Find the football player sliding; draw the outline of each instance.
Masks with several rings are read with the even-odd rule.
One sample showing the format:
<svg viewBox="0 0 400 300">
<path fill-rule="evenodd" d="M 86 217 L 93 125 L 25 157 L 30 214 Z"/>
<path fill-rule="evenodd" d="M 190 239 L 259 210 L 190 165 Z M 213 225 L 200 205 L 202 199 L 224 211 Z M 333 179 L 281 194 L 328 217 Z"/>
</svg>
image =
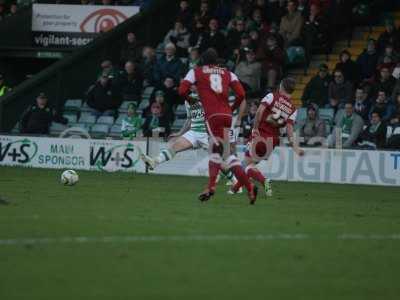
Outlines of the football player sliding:
<svg viewBox="0 0 400 300">
<path fill-rule="evenodd" d="M 141 154 L 141 158 L 150 170 L 154 170 L 157 166 L 174 158 L 177 153 L 192 149 L 196 149 L 200 148 L 207 149 L 209 148 L 209 138 L 207 132 L 205 121 L 204 112 L 201 102 L 199 100 L 195 87 L 192 87 L 192 92 L 185 101 L 185 105 L 187 113 L 187 119 L 182 128 L 177 133 L 169 135 L 169 138 L 174 138 L 165 150 L 164 148 L 155 158 L 145 154 Z M 237 181 L 232 173 L 228 170 L 222 169 L 221 171 L 228 180 L 228 184 L 231 185 L 236 184 Z M 245 102 L 241 105 L 238 119 L 243 115 L 245 108 Z M 235 134 L 230 134 L 230 142 L 235 143 L 236 141 Z M 241 193 L 241 187 L 237 192 Z"/>
<path fill-rule="evenodd" d="M 208 201 L 215 193 L 217 178 L 223 164 L 234 174 L 239 183 L 247 189 L 250 204 L 255 204 L 257 196 L 257 187 L 251 183 L 248 177 L 243 169 L 239 160 L 230 150 L 229 141 L 229 130 L 232 124 L 232 112 L 240 107 L 245 97 L 245 92 L 236 75 L 225 68 L 218 66 L 218 55 L 214 49 L 208 49 L 202 54 L 201 61 L 201 65 L 189 71 L 185 77 L 181 82 L 179 88 L 179 94 L 186 99 L 189 94 L 192 85 L 196 86 L 204 111 L 208 134 L 210 135 L 211 151 L 209 162 L 209 182 L 207 187 L 199 196 L 199 201 Z M 235 102 L 231 108 L 228 98 L 230 89 L 234 90 L 236 97 Z"/>
<path fill-rule="evenodd" d="M 247 146 L 244 162 L 246 174 L 255 181 L 261 183 L 264 187 L 267 196 L 272 196 L 272 189 L 271 182 L 258 170 L 256 165 L 263 160 L 267 160 L 275 147 L 280 143 L 280 129 L 286 126 L 289 143 L 293 148 L 294 152 L 300 156 L 304 156 L 304 151 L 299 147 L 294 137 L 294 123 L 296 119 L 297 111 L 292 102 L 291 95 L 295 88 L 295 81 L 291 78 L 284 78 L 280 84 L 279 91 L 268 94 L 263 98 L 256 114 L 251 138 Z M 242 184 L 239 182 L 231 187 L 230 193 L 237 193 Z"/>
</svg>

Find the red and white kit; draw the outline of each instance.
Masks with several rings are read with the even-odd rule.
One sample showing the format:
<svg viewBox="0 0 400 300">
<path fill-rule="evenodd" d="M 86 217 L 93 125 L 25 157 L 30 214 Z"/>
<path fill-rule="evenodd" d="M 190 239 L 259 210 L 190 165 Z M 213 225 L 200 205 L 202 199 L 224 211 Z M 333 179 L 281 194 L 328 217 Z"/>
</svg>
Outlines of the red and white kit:
<svg viewBox="0 0 400 300">
<path fill-rule="evenodd" d="M 278 92 L 274 92 L 266 95 L 262 100 L 260 105 L 266 106 L 262 116 L 261 122 L 258 129 L 259 129 L 260 136 L 253 136 L 249 142 L 248 147 L 249 148 L 246 152 L 246 157 L 251 157 L 257 154 L 257 157 L 267 159 L 273 148 L 279 145 L 280 128 L 284 127 L 289 123 L 293 125 L 296 119 L 297 114 L 297 110 L 289 97 Z M 254 147 L 251 151 L 250 147 Z"/>
</svg>

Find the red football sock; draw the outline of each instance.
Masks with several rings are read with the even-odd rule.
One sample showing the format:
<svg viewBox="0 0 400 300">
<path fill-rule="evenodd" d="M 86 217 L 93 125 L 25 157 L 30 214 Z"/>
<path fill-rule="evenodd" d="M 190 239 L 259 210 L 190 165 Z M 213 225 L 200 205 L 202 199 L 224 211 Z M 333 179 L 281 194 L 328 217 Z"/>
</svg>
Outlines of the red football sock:
<svg viewBox="0 0 400 300">
<path fill-rule="evenodd" d="M 253 187 L 248 177 L 242 167 L 238 165 L 234 165 L 236 166 L 232 166 L 230 169 L 234 174 L 238 181 L 244 186 L 245 186 L 248 191 L 251 191 Z"/>
<path fill-rule="evenodd" d="M 247 170 L 247 173 L 248 177 L 252 178 L 257 181 L 261 183 L 261 184 L 265 184 L 264 183 L 266 179 L 259 170 L 254 168 L 251 168 Z"/>
<path fill-rule="evenodd" d="M 209 190 L 214 192 L 216 188 L 216 185 L 217 177 L 221 168 L 221 164 L 219 163 L 214 162 L 210 160 L 209 163 L 209 182 L 208 186 Z"/>
<path fill-rule="evenodd" d="M 233 189 L 231 190 L 235 192 L 235 193 L 239 191 L 239 190 L 243 185 L 241 182 L 237 181 L 235 185 L 233 185 L 231 189 Z"/>
</svg>

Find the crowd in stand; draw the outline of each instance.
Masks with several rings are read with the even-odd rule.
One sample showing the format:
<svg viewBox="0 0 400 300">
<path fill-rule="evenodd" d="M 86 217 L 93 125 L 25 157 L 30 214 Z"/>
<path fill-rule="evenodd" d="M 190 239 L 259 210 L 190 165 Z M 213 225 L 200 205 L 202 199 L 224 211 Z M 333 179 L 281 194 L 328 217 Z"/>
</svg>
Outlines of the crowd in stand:
<svg viewBox="0 0 400 300">
<path fill-rule="evenodd" d="M 191 7 L 190 2 L 183 0 L 179 2 L 179 11 L 175 22 L 157 49 L 142 44 L 131 31 L 121 45 L 120 61 L 103 60 L 98 77 L 88 91 L 86 96 L 87 104 L 95 116 L 114 115 L 123 101 L 130 101 L 129 114 L 123 125 L 123 136 L 132 138 L 142 129 L 144 136 L 151 136 L 154 128 L 163 128 L 161 135 L 168 136 L 175 119 L 175 110 L 182 101 L 177 94 L 177 86 L 186 71 L 198 65 L 201 52 L 212 47 L 218 51 L 222 64 L 236 73 L 246 89 L 249 102 L 248 114 L 243 119 L 242 134 L 245 139 L 250 133 L 257 107 L 257 100 L 267 93 L 275 90 L 291 62 L 296 62 L 296 56 L 303 55 L 306 62 L 315 53 L 324 53 L 338 37 L 338 33 L 350 31 L 354 20 L 360 23 L 371 22 L 374 17 L 373 8 L 380 1 L 308 0 L 253 0 L 219 1 L 214 7 L 207 0 L 202 0 L 199 7 Z M 376 41 L 370 39 L 364 52 L 354 60 L 346 49 L 340 55 L 340 61 L 333 70 L 329 70 L 327 65 L 321 64 L 318 72 L 307 85 L 301 100 L 306 111 L 304 118 L 298 120 L 298 128 L 306 146 L 321 146 L 321 138 L 328 138 L 328 145 L 333 147 L 338 143 L 337 132 L 332 127 L 341 129 L 341 142 L 345 148 L 361 147 L 371 149 L 389 147 L 399 148 L 400 124 L 400 51 L 400 31 L 395 28 L 392 20 L 387 20 L 385 32 Z M 141 102 L 143 89 L 150 86 L 156 87 L 146 108 Z M 331 124 L 327 124 L 319 115 L 322 108 L 333 112 Z M 388 126 L 392 133 L 392 140 L 387 139 Z"/>
</svg>

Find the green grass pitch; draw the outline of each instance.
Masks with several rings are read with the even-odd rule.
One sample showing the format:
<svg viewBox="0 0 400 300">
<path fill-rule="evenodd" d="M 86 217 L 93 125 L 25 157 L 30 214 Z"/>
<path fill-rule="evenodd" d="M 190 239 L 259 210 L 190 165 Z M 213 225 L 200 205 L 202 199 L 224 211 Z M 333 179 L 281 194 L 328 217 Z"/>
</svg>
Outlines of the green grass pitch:
<svg viewBox="0 0 400 300">
<path fill-rule="evenodd" d="M 225 194 L 226 187 L 220 183 L 217 196 L 206 204 L 199 203 L 196 197 L 206 183 L 206 178 L 90 172 L 79 172 L 80 182 L 74 188 L 59 184 L 60 171 L 2 167 L 0 171 L 0 198 L 9 201 L 10 205 L 0 205 L 0 300 L 29 299 L 220 299 L 364 299 L 400 299 L 400 188 L 363 186 L 275 182 L 273 199 L 260 197 L 255 206 L 249 206 L 245 196 L 229 196 Z"/>
</svg>

